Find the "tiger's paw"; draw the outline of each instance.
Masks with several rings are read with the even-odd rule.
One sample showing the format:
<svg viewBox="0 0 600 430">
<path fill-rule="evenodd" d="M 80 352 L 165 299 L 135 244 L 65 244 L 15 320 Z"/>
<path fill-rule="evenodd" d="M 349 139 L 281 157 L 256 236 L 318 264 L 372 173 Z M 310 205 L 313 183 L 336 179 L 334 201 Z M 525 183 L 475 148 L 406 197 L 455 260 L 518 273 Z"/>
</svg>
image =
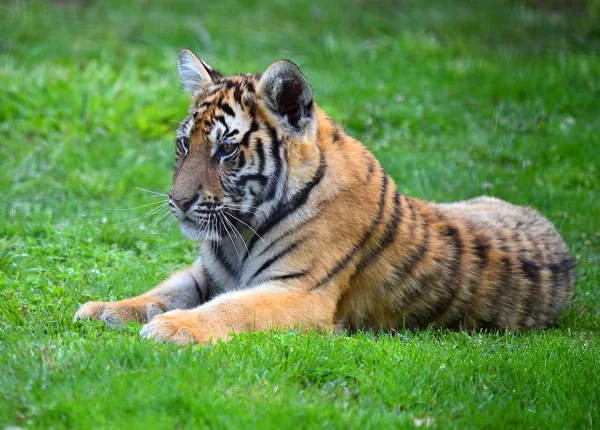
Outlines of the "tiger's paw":
<svg viewBox="0 0 600 430">
<path fill-rule="evenodd" d="M 190 343 L 202 343 L 200 344 L 214 343 L 219 336 L 215 336 L 207 330 L 202 323 L 202 319 L 197 312 L 176 310 L 158 316 L 142 327 L 140 334 L 143 338 L 150 339 L 160 342 L 171 342 L 182 345 Z"/>
<path fill-rule="evenodd" d="M 139 297 L 115 302 L 88 302 L 82 305 L 76 313 L 73 320 L 74 321 L 93 319 L 104 321 L 112 328 L 121 327 L 127 322 L 133 321 L 145 323 L 151 320 L 156 316 L 164 313 L 165 309 L 163 303 L 158 299 L 151 297 Z"/>
</svg>

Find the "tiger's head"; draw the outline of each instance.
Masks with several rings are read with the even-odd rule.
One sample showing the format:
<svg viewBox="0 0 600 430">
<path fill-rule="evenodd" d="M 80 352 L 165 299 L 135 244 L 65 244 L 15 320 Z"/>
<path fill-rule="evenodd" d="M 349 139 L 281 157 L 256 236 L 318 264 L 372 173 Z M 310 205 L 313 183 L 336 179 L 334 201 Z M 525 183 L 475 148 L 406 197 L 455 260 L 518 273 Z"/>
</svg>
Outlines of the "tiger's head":
<svg viewBox="0 0 600 430">
<path fill-rule="evenodd" d="M 225 224 L 231 223 L 249 227 L 256 226 L 270 216 L 282 202 L 294 181 L 290 181 L 290 171 L 301 171 L 303 163 L 311 163 L 312 158 L 302 156 L 310 151 L 310 143 L 315 140 L 317 126 L 312 90 L 307 80 L 295 64 L 285 60 L 274 63 L 263 74 L 244 74 L 225 76 L 210 67 L 189 50 L 183 50 L 179 55 L 179 72 L 185 88 L 193 97 L 188 117 L 181 124 L 176 135 L 176 167 L 168 202 L 172 211 L 178 219 L 183 234 L 193 241 L 219 240 L 228 229 Z"/>
</svg>

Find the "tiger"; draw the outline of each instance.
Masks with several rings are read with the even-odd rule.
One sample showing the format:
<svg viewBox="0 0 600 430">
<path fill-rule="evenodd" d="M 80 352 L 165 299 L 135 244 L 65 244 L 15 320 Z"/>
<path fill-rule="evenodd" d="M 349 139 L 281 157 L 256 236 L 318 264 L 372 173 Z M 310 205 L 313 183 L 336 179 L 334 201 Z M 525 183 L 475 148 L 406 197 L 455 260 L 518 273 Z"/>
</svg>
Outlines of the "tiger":
<svg viewBox="0 0 600 430">
<path fill-rule="evenodd" d="M 140 336 L 162 342 L 209 344 L 246 332 L 291 328 L 352 332 L 361 331 L 387 332 L 434 327 L 463 330 L 522 331 L 549 327 L 567 305 L 576 282 L 576 262 L 553 224 L 532 208 L 514 205 L 494 197 L 482 196 L 459 202 L 435 203 L 405 196 L 368 148 L 348 134 L 313 101 L 313 89 L 296 64 L 283 59 L 272 64 L 263 73 L 224 75 L 198 58 L 192 51 L 185 49 L 178 55 L 178 70 L 184 86 L 192 99 L 188 117 L 178 127 L 175 142 L 175 171 L 167 202 L 185 237 L 199 244 L 199 258 L 191 265 L 140 296 L 113 302 L 86 302 L 76 312 L 74 320 L 97 319 L 116 327 L 132 320 L 143 324 Z"/>
</svg>

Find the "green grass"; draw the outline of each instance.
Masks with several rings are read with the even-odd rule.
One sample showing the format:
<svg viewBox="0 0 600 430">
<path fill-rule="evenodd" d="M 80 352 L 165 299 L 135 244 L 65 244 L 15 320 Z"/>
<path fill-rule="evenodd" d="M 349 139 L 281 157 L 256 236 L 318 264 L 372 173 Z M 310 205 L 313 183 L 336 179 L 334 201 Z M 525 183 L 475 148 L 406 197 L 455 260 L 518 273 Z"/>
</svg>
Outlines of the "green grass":
<svg viewBox="0 0 600 430">
<path fill-rule="evenodd" d="M 600 69 L 597 3 L 569 2 L 527 2 L 490 0 L 432 1 L 341 1 L 313 5 L 303 0 L 187 2 L 30 2 L 9 0 L 0 3 L 0 426 L 100 428 L 182 427 L 245 428 L 379 428 L 405 426 L 520 428 L 600 428 Z M 536 207 L 557 224 L 578 261 L 579 284 L 571 305 L 552 329 L 519 335 L 469 334 L 443 331 L 407 332 L 393 336 L 278 333 L 245 334 L 217 347 L 178 347 L 139 340 L 137 324 L 115 332 L 100 323 L 71 323 L 78 305 L 87 300 L 118 299 L 141 293 L 195 258 L 194 245 L 184 241 L 173 222 L 154 228 L 149 218 L 136 219 L 148 208 L 120 211 L 157 201 L 135 187 L 164 192 L 169 189 L 173 166 L 175 121 L 184 118 L 189 101 L 176 76 L 176 55 L 182 47 L 193 49 L 213 66 L 227 73 L 263 70 L 276 59 L 289 58 L 298 63 L 313 85 L 316 101 L 351 133 L 372 148 L 404 193 L 441 202 L 487 194 Z"/>
</svg>

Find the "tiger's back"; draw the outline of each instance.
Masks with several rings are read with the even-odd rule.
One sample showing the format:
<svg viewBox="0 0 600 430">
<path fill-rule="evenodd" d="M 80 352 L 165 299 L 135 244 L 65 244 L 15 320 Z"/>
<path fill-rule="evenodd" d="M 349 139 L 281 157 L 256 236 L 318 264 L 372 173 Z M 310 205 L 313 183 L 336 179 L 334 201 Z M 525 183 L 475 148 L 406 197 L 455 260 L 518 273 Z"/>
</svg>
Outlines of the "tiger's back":
<svg viewBox="0 0 600 430">
<path fill-rule="evenodd" d="M 369 327 L 377 329 L 423 328 L 430 324 L 454 328 L 481 329 L 518 329 L 541 328 L 548 326 L 564 308 L 568 302 L 575 282 L 575 264 L 564 242 L 552 224 L 537 212 L 529 208 L 516 206 L 495 198 L 481 197 L 462 202 L 434 204 L 401 197 L 405 214 L 404 223 L 399 224 L 396 241 L 383 254 L 367 264 L 369 268 L 362 267 L 353 279 L 352 294 L 346 294 L 338 309 L 338 325 L 356 328 Z M 387 239 L 383 232 L 380 241 Z"/>
</svg>

